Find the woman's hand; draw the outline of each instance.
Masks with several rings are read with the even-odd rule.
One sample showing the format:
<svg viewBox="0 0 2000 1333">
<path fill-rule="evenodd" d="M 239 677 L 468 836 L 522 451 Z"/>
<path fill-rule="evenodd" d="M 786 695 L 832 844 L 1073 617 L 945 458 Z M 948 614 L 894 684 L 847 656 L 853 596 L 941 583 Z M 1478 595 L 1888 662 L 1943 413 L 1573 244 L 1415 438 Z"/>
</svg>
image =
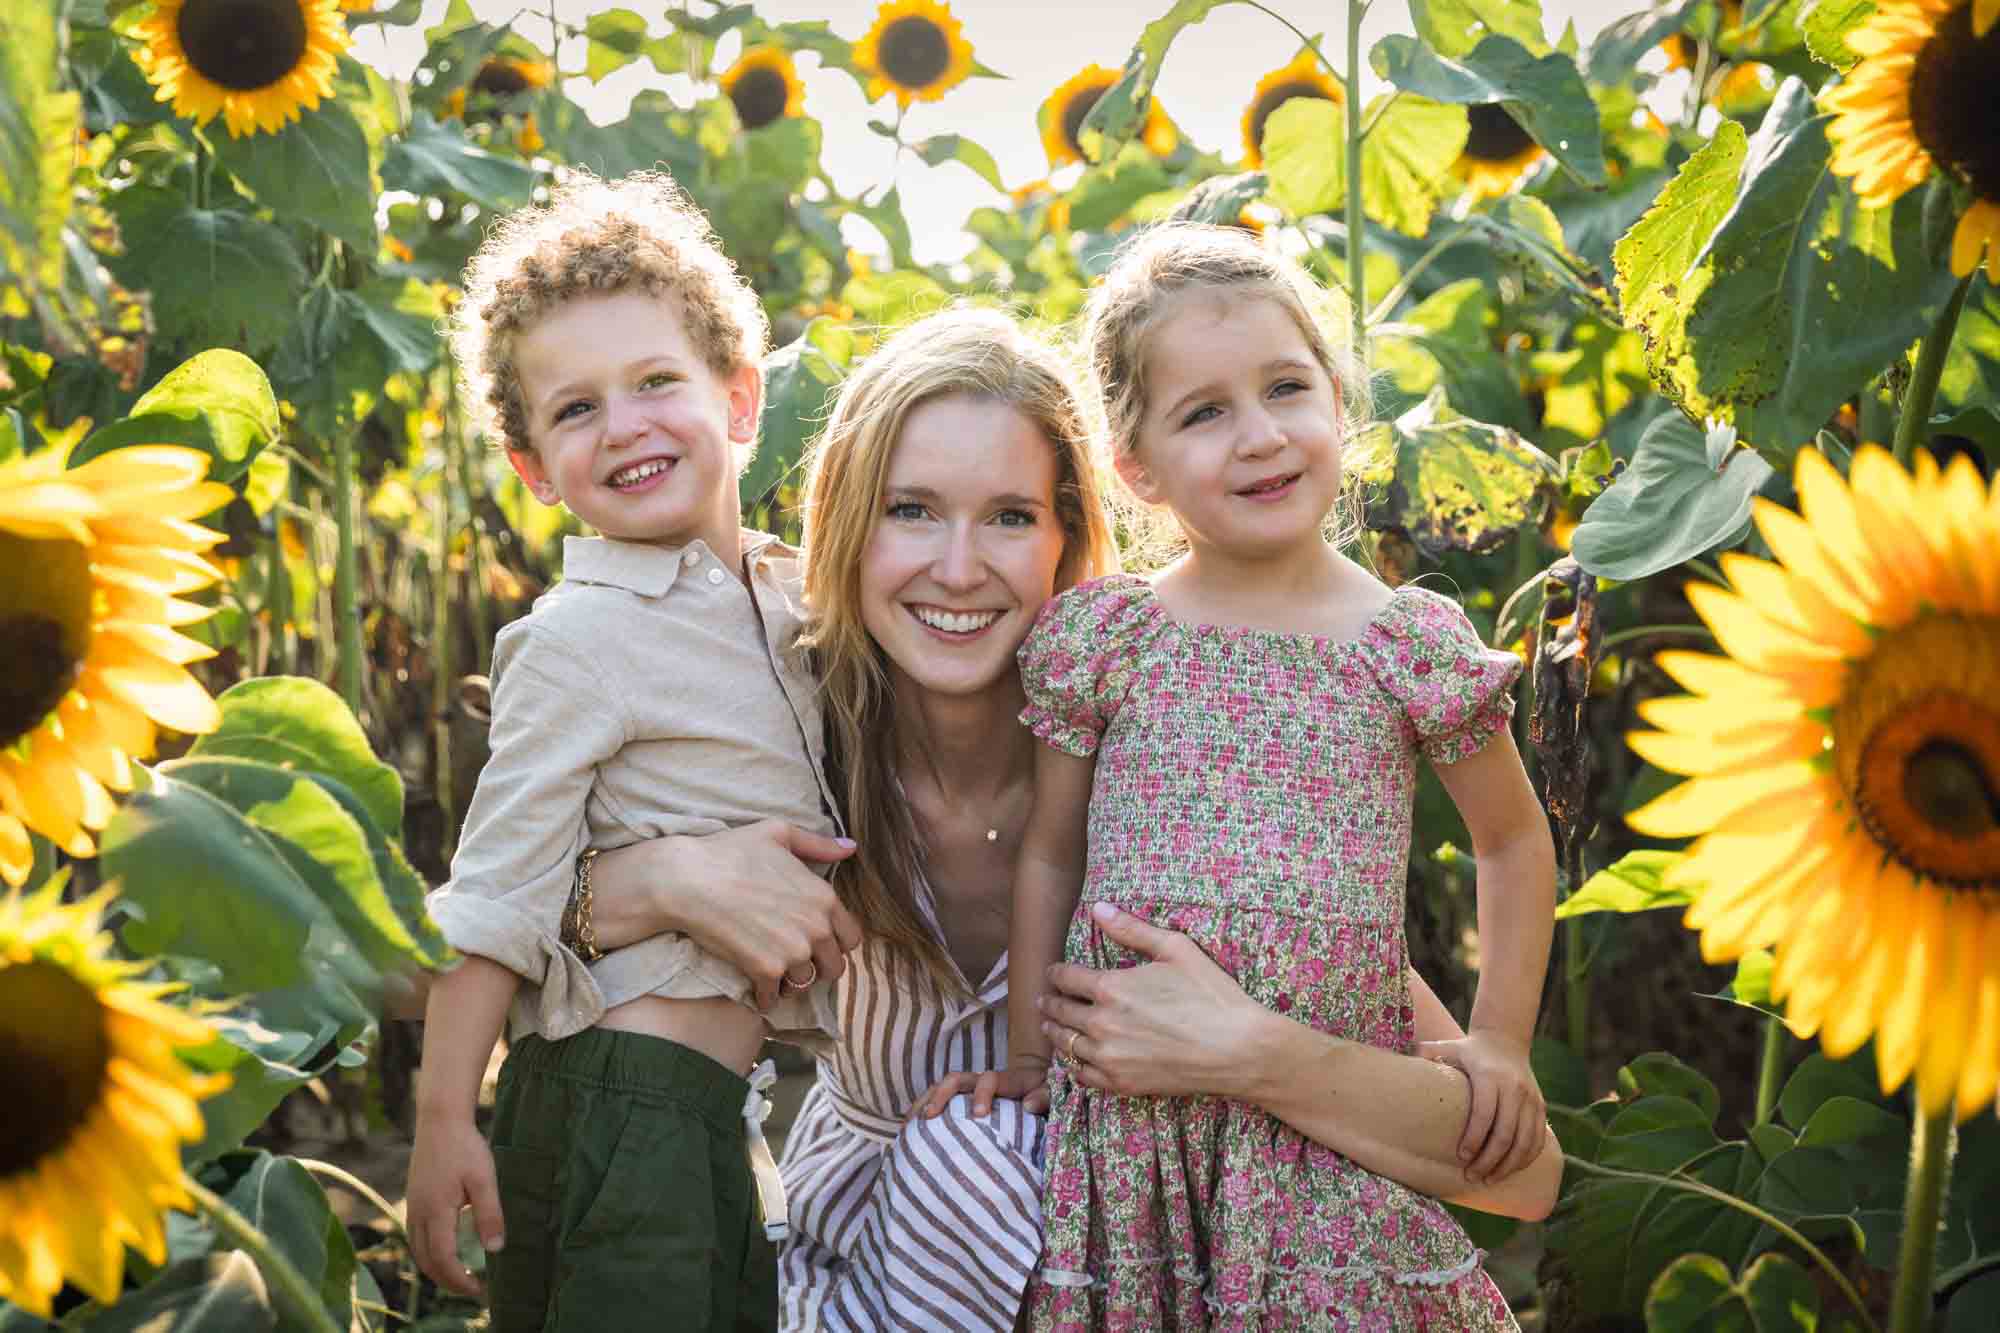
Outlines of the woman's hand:
<svg viewBox="0 0 2000 1333">
<path fill-rule="evenodd" d="M 844 955 L 862 942 L 861 927 L 830 886 L 805 863 L 841 861 L 854 852 L 853 841 L 821 836 L 779 821 L 769 820 L 707 835 L 663 838 L 599 854 L 593 869 L 593 933 L 600 948 L 617 948 L 666 931 L 680 931 L 742 972 L 752 981 L 760 1010 L 775 1002 L 788 971 L 798 985 L 801 978 L 836 980 L 844 969 Z"/>
<path fill-rule="evenodd" d="M 1099 929 L 1115 942 L 1153 960 L 1136 968 L 1102 971 L 1061 963 L 1048 970 L 1049 992 L 1042 1003 L 1043 1033 L 1070 1061 L 1072 1078 L 1085 1086 L 1122 1095 L 1243 1095 L 1238 1079 L 1244 1069 L 1247 1037 L 1263 1012 L 1222 969 L 1187 936 L 1155 927 L 1104 902 L 1091 908 Z"/>
</svg>

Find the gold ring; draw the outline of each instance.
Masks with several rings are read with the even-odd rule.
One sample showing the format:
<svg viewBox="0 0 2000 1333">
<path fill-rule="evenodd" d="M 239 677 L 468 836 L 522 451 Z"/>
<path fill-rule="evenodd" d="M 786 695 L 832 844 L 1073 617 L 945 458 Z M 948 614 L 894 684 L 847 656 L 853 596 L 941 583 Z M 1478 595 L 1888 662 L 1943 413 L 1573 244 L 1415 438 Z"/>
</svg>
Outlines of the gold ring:
<svg viewBox="0 0 2000 1333">
<path fill-rule="evenodd" d="M 1080 1031 L 1072 1030 L 1065 1046 L 1065 1059 L 1072 1064 L 1079 1063 L 1080 1060 L 1076 1052 L 1077 1044 L 1082 1035 Z"/>
<path fill-rule="evenodd" d="M 817 979 L 818 971 L 816 960 L 808 960 L 808 965 L 811 970 L 805 980 L 794 980 L 788 970 L 781 979 L 781 990 L 787 987 L 802 991 L 811 987 Z"/>
</svg>

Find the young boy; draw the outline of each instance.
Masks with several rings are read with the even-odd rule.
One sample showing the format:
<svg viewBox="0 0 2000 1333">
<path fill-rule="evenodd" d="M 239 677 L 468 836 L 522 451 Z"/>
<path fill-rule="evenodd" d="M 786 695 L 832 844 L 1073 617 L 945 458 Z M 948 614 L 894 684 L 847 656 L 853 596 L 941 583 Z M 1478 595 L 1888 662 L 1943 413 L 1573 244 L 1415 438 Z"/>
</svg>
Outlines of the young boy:
<svg viewBox="0 0 2000 1333">
<path fill-rule="evenodd" d="M 806 1040 L 834 1029 L 825 982 L 790 977 L 766 1022 L 742 973 L 672 933 L 600 956 L 589 926 L 588 868 L 597 849 L 778 819 L 822 834 L 835 833 L 812 683 L 790 649 L 798 627 L 792 552 L 738 523 L 737 476 L 755 438 L 768 325 L 756 298 L 719 250 L 706 220 L 666 176 L 637 175 L 609 183 L 583 176 L 501 222 L 469 264 L 452 340 L 473 395 L 522 480 L 542 503 L 564 505 L 602 536 L 566 540 L 564 581 L 496 639 L 490 760 L 479 781 L 448 885 L 430 897 L 431 914 L 466 961 L 436 982 L 429 999 L 409 1204 L 414 1251 L 425 1272 L 454 1291 L 479 1292 L 456 1256 L 456 1214 L 469 1202 L 483 1230 L 495 1330 L 752 1329 L 774 1327 L 782 1199 L 758 1125 L 763 1098 L 745 1077 L 768 1033 Z M 473 1125 L 478 1085 L 510 1006 L 513 1041 L 500 1077 L 490 1152 Z"/>
</svg>

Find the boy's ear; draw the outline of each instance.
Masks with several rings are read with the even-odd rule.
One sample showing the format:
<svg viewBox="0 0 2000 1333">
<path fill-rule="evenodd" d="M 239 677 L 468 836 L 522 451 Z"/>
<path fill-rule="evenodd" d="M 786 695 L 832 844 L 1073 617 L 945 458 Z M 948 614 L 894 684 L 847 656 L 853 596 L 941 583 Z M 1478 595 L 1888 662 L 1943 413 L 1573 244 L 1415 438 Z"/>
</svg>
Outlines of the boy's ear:
<svg viewBox="0 0 2000 1333">
<path fill-rule="evenodd" d="M 753 363 L 740 367 L 728 375 L 724 382 L 727 395 L 729 437 L 735 444 L 746 445 L 755 442 L 764 389 L 761 367 Z"/>
<path fill-rule="evenodd" d="M 1150 470 L 1134 450 L 1119 450 L 1114 453 L 1113 466 L 1117 474 L 1128 488 L 1142 501 L 1149 504 L 1159 503 L 1159 491 Z"/>
<path fill-rule="evenodd" d="M 506 451 L 510 465 L 530 491 L 541 502 L 548 505 L 560 505 L 560 497 L 544 468 L 538 454 L 533 450 L 519 450 L 510 448 Z"/>
</svg>

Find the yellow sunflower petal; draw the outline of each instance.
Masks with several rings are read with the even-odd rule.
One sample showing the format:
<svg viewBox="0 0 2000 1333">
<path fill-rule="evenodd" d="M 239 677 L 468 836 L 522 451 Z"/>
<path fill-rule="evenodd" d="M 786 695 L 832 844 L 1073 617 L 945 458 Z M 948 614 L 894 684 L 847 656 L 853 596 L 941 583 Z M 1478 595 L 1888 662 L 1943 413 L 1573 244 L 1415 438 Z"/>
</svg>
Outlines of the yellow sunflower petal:
<svg viewBox="0 0 2000 1333">
<path fill-rule="evenodd" d="M 1965 277 L 1984 264 L 1988 282 L 2000 286 L 2000 200 L 1976 199 L 1961 217 L 1954 231 L 1950 262 L 1954 276 Z"/>
<path fill-rule="evenodd" d="M 1685 593 L 1691 605 L 1716 636 L 1718 643 L 1736 660 L 1763 672 L 1809 676 L 1823 669 L 1837 666 L 1842 656 L 1838 648 L 1815 641 L 1773 620 L 1743 597 L 1709 583 L 1697 581 L 1689 584 Z"/>
<path fill-rule="evenodd" d="M 1827 780 L 1808 763 L 1794 762 L 1727 777 L 1690 779 L 1625 817 L 1629 827 L 1650 837 L 1668 838 L 1693 836 L 1705 833 L 1735 814 L 1758 803 L 1787 797 L 1809 788 L 1824 787 Z"/>
</svg>

